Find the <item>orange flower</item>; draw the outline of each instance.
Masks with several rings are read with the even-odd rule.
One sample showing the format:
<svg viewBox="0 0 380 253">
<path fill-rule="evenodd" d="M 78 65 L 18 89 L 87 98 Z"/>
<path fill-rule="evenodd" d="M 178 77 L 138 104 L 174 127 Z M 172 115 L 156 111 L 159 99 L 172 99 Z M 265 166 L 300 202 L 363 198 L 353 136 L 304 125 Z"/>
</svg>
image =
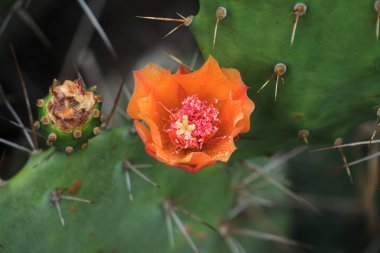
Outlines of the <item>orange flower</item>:
<svg viewBox="0 0 380 253">
<path fill-rule="evenodd" d="M 184 169 L 193 173 L 220 160 L 226 162 L 236 148 L 233 140 L 240 134 L 250 130 L 250 115 L 254 108 L 254 104 L 247 95 L 247 88 L 244 84 L 237 70 L 220 68 L 216 60 L 211 55 L 201 69 L 193 72 L 188 72 L 181 68 L 176 74 L 172 74 L 167 70 L 161 68 L 154 64 L 147 65 L 144 69 L 134 72 L 135 84 L 135 89 L 127 110 L 128 114 L 133 118 L 136 129 L 145 144 L 147 153 L 167 165 Z"/>
</svg>

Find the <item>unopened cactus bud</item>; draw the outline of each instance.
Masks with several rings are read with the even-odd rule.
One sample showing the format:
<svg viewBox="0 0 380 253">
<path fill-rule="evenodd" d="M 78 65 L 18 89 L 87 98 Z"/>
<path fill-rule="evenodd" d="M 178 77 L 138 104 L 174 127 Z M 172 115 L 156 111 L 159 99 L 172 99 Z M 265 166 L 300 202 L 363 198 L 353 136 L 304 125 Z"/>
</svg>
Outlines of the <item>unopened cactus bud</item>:
<svg viewBox="0 0 380 253">
<path fill-rule="evenodd" d="M 39 99 L 37 103 L 39 112 L 40 130 L 43 135 L 45 135 L 50 144 L 71 154 L 72 151 L 81 149 L 83 145 L 87 143 L 90 139 L 101 132 L 93 129 L 99 129 L 100 123 L 100 114 L 102 103 L 101 97 L 95 93 L 94 89 L 86 88 L 80 80 L 71 81 L 67 80 L 61 84 L 55 79 L 48 95 L 43 99 Z M 70 152 L 67 152 L 67 147 L 70 147 Z"/>
</svg>

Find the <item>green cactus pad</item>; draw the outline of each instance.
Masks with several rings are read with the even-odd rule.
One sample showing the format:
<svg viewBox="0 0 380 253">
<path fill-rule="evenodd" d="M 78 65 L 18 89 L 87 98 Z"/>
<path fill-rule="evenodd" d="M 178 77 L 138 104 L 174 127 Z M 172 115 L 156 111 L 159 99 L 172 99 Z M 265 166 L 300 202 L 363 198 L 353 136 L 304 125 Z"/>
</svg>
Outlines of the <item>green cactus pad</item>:
<svg viewBox="0 0 380 253">
<path fill-rule="evenodd" d="M 74 153 L 68 157 L 62 153 L 49 150 L 32 156 L 22 171 L 8 182 L 6 187 L 0 189 L 0 213 L 1 227 L 4 232 L 0 238 L 1 249 L 5 252 L 121 252 L 145 253 L 152 252 L 193 252 L 177 228 L 173 223 L 176 245 L 174 249 L 170 249 L 163 206 L 164 200 L 168 198 L 216 227 L 227 216 L 229 209 L 233 207 L 233 194 L 230 187 L 232 176 L 238 169 L 228 171 L 214 166 L 195 174 L 165 166 L 150 158 L 143 151 L 143 145 L 137 136 L 130 136 L 128 127 L 106 131 L 91 141 L 87 151 Z M 181 212 L 175 211 L 189 230 L 195 244 L 204 252 L 229 252 L 228 247 L 218 234 Z M 131 172 L 132 189 L 135 197 L 133 202 L 129 201 L 124 172 L 122 166 L 124 159 L 128 159 L 132 164 L 150 164 L 152 167 L 139 170 L 160 185 L 161 189 L 155 188 Z M 65 195 L 91 200 L 95 204 L 89 204 L 65 200 L 59 202 L 66 226 L 62 226 L 55 205 L 48 205 L 52 191 L 57 188 L 71 188 L 79 179 L 81 186 L 75 195 L 66 190 Z M 273 247 L 271 243 L 254 240 L 255 244 L 248 238 L 241 237 L 243 244 L 250 253 L 253 249 Z M 266 212 L 274 217 L 280 227 L 287 227 L 286 212 L 273 209 Z M 263 196 L 268 195 L 260 189 Z M 276 190 L 274 196 L 280 196 Z M 256 224 L 265 224 L 264 220 Z"/>
<path fill-rule="evenodd" d="M 83 122 L 78 123 L 72 127 L 66 123 L 64 130 L 57 122 L 57 118 L 53 119 L 52 113 L 48 113 L 52 106 L 52 102 L 54 98 L 53 89 L 65 84 L 60 84 L 55 80 L 47 96 L 37 102 L 39 117 L 39 128 L 41 132 L 47 139 L 47 144 L 53 145 L 59 149 L 62 149 L 69 153 L 86 147 L 88 140 L 100 133 L 101 117 L 100 113 L 102 104 L 101 99 L 93 90 L 82 86 L 82 92 L 92 97 L 97 97 L 98 100 L 93 99 L 94 103 L 93 106 L 87 111 L 83 109 L 87 116 Z M 70 106 L 65 105 L 60 109 L 65 110 L 71 110 Z M 65 81 L 76 85 L 80 87 L 78 81 L 73 82 L 69 81 Z M 75 105 L 80 103 L 74 101 Z M 69 120 L 65 122 L 70 122 Z"/>
<path fill-rule="evenodd" d="M 255 137 L 254 141 L 240 141 L 241 148 L 247 142 L 250 148 L 246 155 L 268 153 L 297 144 L 298 140 L 297 134 L 299 130 L 306 129 L 310 131 L 309 143 L 313 144 L 328 143 L 346 133 L 355 126 L 364 121 L 377 119 L 375 106 L 379 105 L 380 83 L 380 42 L 375 39 L 377 14 L 374 9 L 374 1 L 353 0 L 349 1 L 303 1 L 308 8 L 306 14 L 299 17 L 294 43 L 291 48 L 290 42 L 295 16 L 293 9 L 297 2 L 288 0 L 212 0 L 200 0 L 200 12 L 194 18 L 191 28 L 206 59 L 210 53 L 225 67 L 231 67 L 239 69 L 246 84 L 251 87 L 250 94 L 257 106 L 252 118 L 252 130 L 249 137 Z M 284 63 L 287 67 L 287 71 L 283 76 L 285 84 L 279 79 L 278 95 L 276 103 L 274 99 L 276 76 L 273 69 L 277 63 Z M 217 7 L 226 7 L 227 15 L 223 20 L 219 21 L 215 47 L 213 50 L 213 37 L 216 20 L 216 11 Z M 272 76 L 271 82 L 258 94 L 257 90 Z"/>
</svg>

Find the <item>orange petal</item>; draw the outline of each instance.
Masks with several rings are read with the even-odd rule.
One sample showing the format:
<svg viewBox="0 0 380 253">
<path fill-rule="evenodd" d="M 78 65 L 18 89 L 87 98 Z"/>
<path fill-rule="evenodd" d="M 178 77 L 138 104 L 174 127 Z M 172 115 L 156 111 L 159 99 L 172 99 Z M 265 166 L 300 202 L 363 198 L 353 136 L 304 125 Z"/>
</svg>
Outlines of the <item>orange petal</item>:
<svg viewBox="0 0 380 253">
<path fill-rule="evenodd" d="M 243 83 L 240 73 L 236 69 L 226 68 L 222 68 L 222 71 L 231 82 L 232 85 L 233 99 L 238 99 L 242 101 L 242 106 L 244 114 L 244 119 L 243 119 L 239 122 L 237 126 L 240 128 L 242 133 L 248 132 L 250 128 L 250 116 L 253 111 L 255 107 L 255 105 L 252 100 L 248 97 L 247 92 L 248 87 Z"/>
<path fill-rule="evenodd" d="M 135 76 L 135 86 L 133 94 L 130 100 L 127 108 L 127 112 L 130 117 L 137 120 L 140 110 L 138 103 L 139 99 L 144 97 L 149 96 L 150 92 L 149 88 L 141 83 Z"/>
<path fill-rule="evenodd" d="M 234 143 L 234 139 L 230 137 L 220 137 L 211 141 L 205 151 L 213 160 L 219 160 L 217 161 L 227 162 L 232 154 L 236 149 L 236 147 Z"/>
<path fill-rule="evenodd" d="M 129 105 L 127 110 L 129 115 L 134 119 L 135 113 L 136 103 L 135 99 L 141 97 L 146 96 L 150 93 L 154 97 L 156 102 L 162 103 L 165 107 L 170 108 L 175 108 L 179 106 L 181 101 L 180 101 L 177 96 L 172 96 L 178 92 L 179 86 L 172 77 L 172 75 L 169 70 L 165 70 L 154 64 L 148 64 L 144 69 L 134 72 L 135 84 L 135 88 Z"/>
<path fill-rule="evenodd" d="M 152 142 L 151 133 L 149 129 L 139 121 L 138 120 L 134 120 L 134 125 L 135 127 L 137 132 L 141 138 L 144 143 L 145 144 L 149 142 Z"/>
<path fill-rule="evenodd" d="M 254 111 L 255 105 L 253 101 L 251 100 L 250 99 L 246 93 L 244 93 L 241 98 L 243 111 L 244 113 L 244 117 L 237 125 L 237 127 L 241 127 L 241 133 L 245 133 L 249 131 L 250 129 L 250 117 L 253 111 Z"/>
<path fill-rule="evenodd" d="M 184 74 L 180 74 L 178 73 L 173 76 L 176 81 L 180 84 L 188 95 L 192 95 L 196 94 L 203 100 L 211 100 L 215 98 L 222 100 L 226 99 L 228 97 L 230 90 L 230 82 L 223 73 L 220 68 L 216 60 L 211 56 L 210 56 L 203 66 L 198 70 L 190 73 Z"/>
<path fill-rule="evenodd" d="M 170 166 L 179 168 L 184 169 L 190 172 L 194 173 L 198 171 L 203 168 L 215 163 L 217 161 L 221 161 L 225 162 L 228 161 L 231 155 L 236 148 L 233 141 L 231 137 L 222 137 L 212 140 L 202 151 L 194 152 L 189 152 L 183 151 L 176 154 L 174 147 L 170 143 L 162 148 L 159 147 L 152 142 L 146 142 L 146 150 L 148 154 L 160 161 Z M 141 137 L 143 138 L 144 134 L 140 134 L 140 131 L 138 131 Z"/>
<path fill-rule="evenodd" d="M 167 147 L 163 149 L 156 147 L 158 146 L 147 145 L 146 148 L 148 154 L 152 156 L 158 160 L 172 167 L 175 167 L 187 170 L 188 171 L 194 173 L 205 167 L 214 163 L 219 159 L 214 159 L 204 152 L 180 152 L 179 154 L 175 153 L 174 148 L 171 149 Z"/>
<path fill-rule="evenodd" d="M 219 129 L 217 135 L 217 137 L 223 136 L 228 137 L 236 137 L 241 131 L 242 127 L 239 127 L 238 124 L 240 122 L 244 119 L 244 113 L 242 107 L 242 102 L 243 101 L 230 99 L 225 101 L 223 109 L 220 111 L 219 118 L 221 121 Z"/>
</svg>

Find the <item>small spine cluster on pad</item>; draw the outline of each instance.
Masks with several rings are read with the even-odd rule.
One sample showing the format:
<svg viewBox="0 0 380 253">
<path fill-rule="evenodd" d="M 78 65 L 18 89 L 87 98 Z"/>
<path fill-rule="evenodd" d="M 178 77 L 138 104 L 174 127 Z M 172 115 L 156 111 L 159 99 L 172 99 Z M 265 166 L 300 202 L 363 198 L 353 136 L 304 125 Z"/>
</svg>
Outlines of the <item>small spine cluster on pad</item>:
<svg viewBox="0 0 380 253">
<path fill-rule="evenodd" d="M 47 96 L 43 99 L 38 99 L 37 102 L 39 120 L 35 122 L 35 125 L 46 138 L 46 144 L 57 148 L 63 150 L 68 154 L 72 153 L 76 150 L 83 149 L 87 147 L 88 140 L 100 134 L 101 116 L 102 97 L 95 92 L 96 87 L 86 88 L 81 80 L 77 80 L 73 81 L 67 80 L 61 84 L 56 80 L 54 80 Z"/>
</svg>

